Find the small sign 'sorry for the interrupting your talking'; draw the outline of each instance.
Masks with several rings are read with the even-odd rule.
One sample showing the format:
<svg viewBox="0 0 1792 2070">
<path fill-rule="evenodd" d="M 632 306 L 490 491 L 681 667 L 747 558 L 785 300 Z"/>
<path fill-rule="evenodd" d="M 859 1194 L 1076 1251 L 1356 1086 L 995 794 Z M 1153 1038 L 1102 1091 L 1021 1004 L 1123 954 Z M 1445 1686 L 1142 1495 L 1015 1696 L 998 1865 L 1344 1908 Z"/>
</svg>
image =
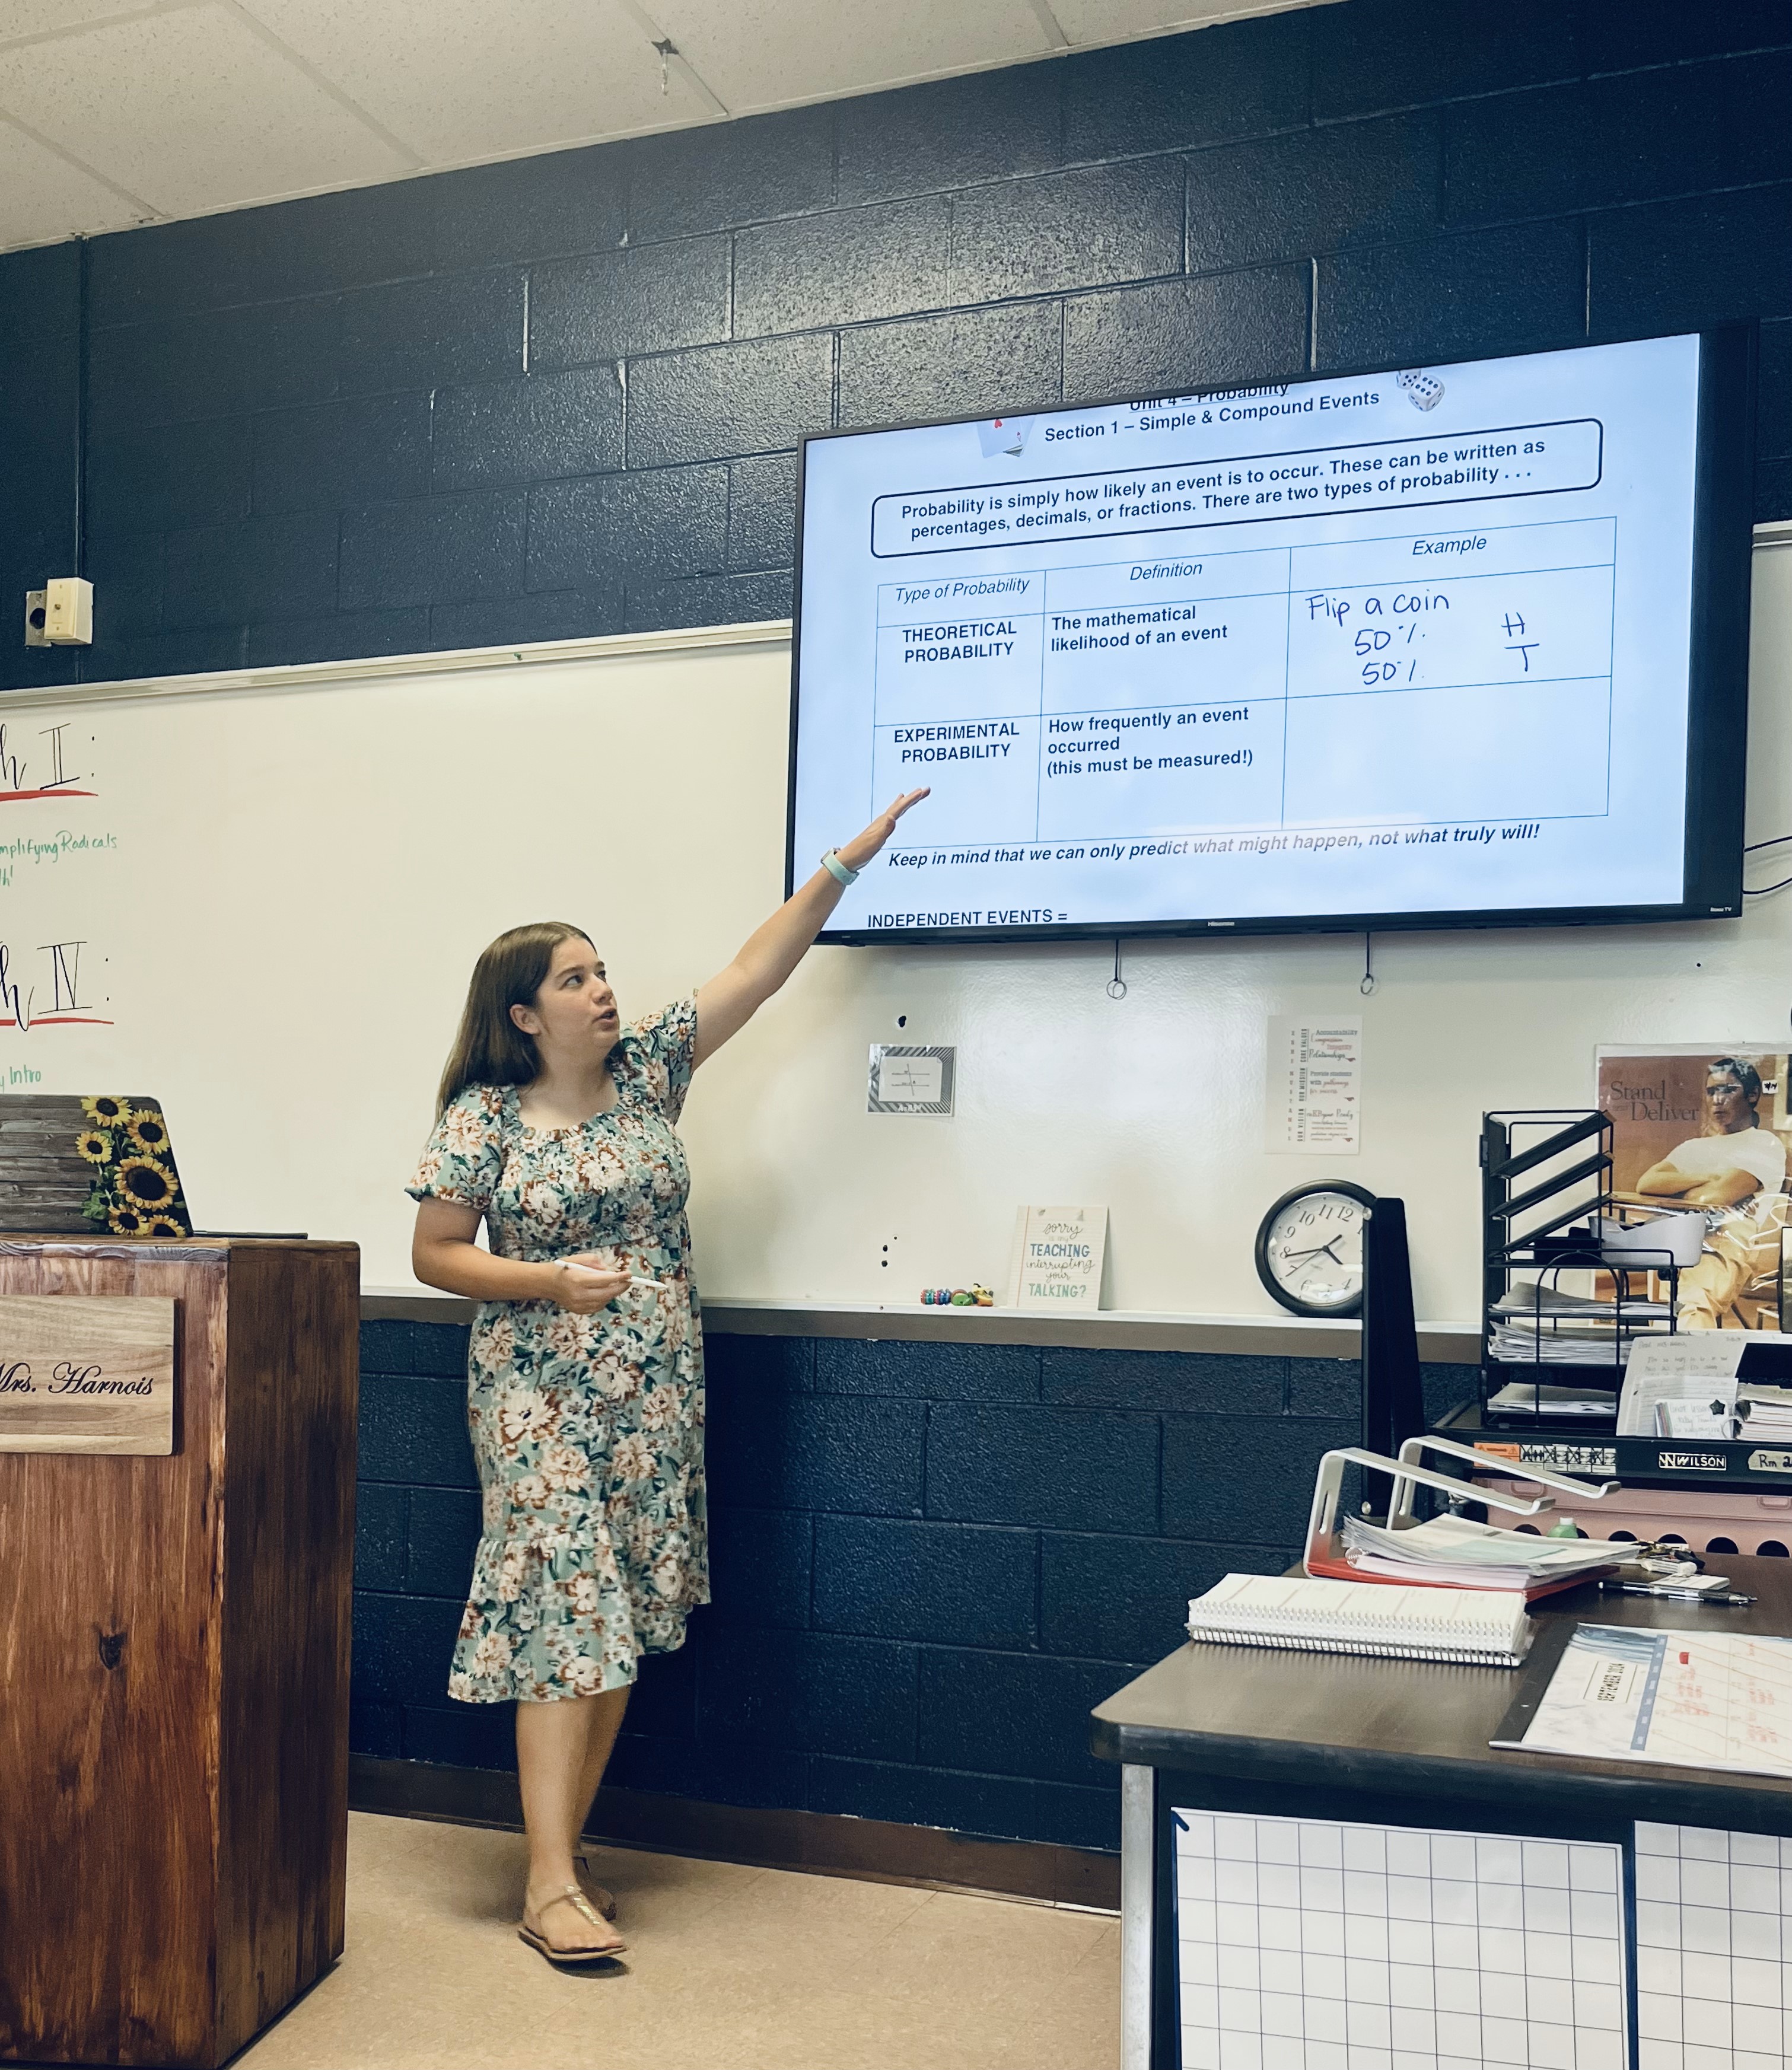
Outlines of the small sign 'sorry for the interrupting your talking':
<svg viewBox="0 0 1792 2070">
<path fill-rule="evenodd" d="M 1018 1210 L 1011 1299 L 1016 1307 L 1049 1313 L 1091 1313 L 1099 1310 L 1109 1212 L 1105 1205 L 1084 1205 L 1028 1206 Z"/>
</svg>

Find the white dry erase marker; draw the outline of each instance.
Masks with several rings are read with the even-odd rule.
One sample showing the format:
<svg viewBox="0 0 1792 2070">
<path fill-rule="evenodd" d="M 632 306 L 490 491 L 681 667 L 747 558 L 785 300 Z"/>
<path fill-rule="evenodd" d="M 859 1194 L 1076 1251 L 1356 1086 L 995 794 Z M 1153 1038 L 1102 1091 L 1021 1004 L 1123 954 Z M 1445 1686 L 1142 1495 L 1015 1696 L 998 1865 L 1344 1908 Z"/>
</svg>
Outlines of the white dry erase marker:
<svg viewBox="0 0 1792 2070">
<path fill-rule="evenodd" d="M 630 1273 L 628 1277 L 629 1285 L 649 1289 L 657 1294 L 663 1290 L 663 1282 L 652 1277 Z M 592 1276 L 600 1276 L 596 1269 L 579 1264 L 576 1261 L 568 1260 L 568 1263 L 574 1270 L 587 1273 Z"/>
</svg>

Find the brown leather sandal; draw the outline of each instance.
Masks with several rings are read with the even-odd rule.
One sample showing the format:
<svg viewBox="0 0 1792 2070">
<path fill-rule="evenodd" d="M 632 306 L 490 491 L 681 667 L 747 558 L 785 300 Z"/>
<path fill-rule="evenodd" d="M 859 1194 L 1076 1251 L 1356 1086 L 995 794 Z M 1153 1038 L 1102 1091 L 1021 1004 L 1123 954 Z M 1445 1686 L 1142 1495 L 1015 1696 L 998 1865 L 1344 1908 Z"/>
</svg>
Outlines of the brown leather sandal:
<svg viewBox="0 0 1792 2070">
<path fill-rule="evenodd" d="M 559 1904 L 571 1904 L 593 1929 L 601 1931 L 604 1924 L 575 1882 L 548 1900 L 535 1911 L 537 1926 L 530 1925 L 526 1900 L 524 1917 L 518 1929 L 518 1937 L 556 1966 L 578 1966 L 595 1962 L 614 1959 L 627 1951 L 628 1943 L 619 1939 L 608 1945 L 556 1949 L 539 1931 L 539 1921 L 546 1911 Z"/>
<path fill-rule="evenodd" d="M 615 1923 L 619 1906 L 614 1894 L 595 1880 L 587 1855 L 582 1851 L 575 1857 L 575 1870 L 585 1896 L 608 1922 Z"/>
</svg>

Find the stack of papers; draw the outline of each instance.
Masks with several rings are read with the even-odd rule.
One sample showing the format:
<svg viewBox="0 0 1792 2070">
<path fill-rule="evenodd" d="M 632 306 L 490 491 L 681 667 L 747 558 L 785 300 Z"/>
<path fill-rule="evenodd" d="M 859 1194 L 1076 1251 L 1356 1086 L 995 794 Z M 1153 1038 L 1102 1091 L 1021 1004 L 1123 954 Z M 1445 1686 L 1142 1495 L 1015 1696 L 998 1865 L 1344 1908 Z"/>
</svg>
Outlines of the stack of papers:
<svg viewBox="0 0 1792 2070">
<path fill-rule="evenodd" d="M 1612 1418 L 1617 1402 L 1613 1394 L 1569 1386 L 1522 1381 L 1508 1383 L 1488 1399 L 1488 1410 L 1506 1414 L 1563 1419 Z"/>
<path fill-rule="evenodd" d="M 1736 1405 L 1741 1419 L 1741 1435 L 1746 1439 L 1792 1440 L 1792 1389 L 1745 1383 Z"/>
<path fill-rule="evenodd" d="M 1489 1312 L 1499 1316 L 1541 1317 L 1550 1319 L 1605 1318 L 1609 1320 L 1615 1315 L 1616 1304 L 1610 1299 L 1598 1299 L 1576 1295 L 1541 1282 L 1525 1282 L 1515 1285 Z M 1626 1320 L 1667 1319 L 1671 1311 L 1667 1302 L 1626 1299 L 1622 1305 Z"/>
<path fill-rule="evenodd" d="M 1411 1584 L 1532 1591 L 1612 1569 L 1630 1549 L 1602 1540 L 1550 1539 L 1446 1516 L 1397 1532 L 1353 1516 L 1343 1519 L 1341 1537 L 1348 1567 L 1364 1576 Z"/>
<path fill-rule="evenodd" d="M 1491 1356 L 1505 1363 L 1614 1365 L 1626 1363 L 1631 1339 L 1669 1318 L 1669 1305 L 1661 1301 L 1627 1299 L 1622 1303 L 1571 1294 L 1539 1282 L 1517 1284 L 1488 1311 L 1495 1321 L 1490 1344 Z"/>
<path fill-rule="evenodd" d="M 1538 1332 L 1532 1324 L 1497 1323 L 1490 1337 L 1490 1356 L 1499 1362 L 1517 1364 L 1617 1366 L 1627 1362 L 1632 1332 L 1626 1331 L 1620 1340 L 1610 1331 L 1567 1325 Z"/>
<path fill-rule="evenodd" d="M 1720 1440 L 1732 1435 L 1736 1415 L 1739 1368 L 1750 1332 L 1704 1329 L 1642 1340 L 1628 1368 L 1620 1398 L 1617 1430 L 1618 1436 L 1671 1436 Z M 1778 1391 L 1765 1387 L 1760 1390 L 1765 1398 Z"/>
</svg>

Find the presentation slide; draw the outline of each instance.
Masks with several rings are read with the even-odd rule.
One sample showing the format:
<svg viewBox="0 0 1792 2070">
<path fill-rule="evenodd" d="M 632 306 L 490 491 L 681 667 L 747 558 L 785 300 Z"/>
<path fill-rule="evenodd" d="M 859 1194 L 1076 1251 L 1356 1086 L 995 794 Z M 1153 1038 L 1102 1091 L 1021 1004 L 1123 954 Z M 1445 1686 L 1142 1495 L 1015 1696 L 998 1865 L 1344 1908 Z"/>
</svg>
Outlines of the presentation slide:
<svg viewBox="0 0 1792 2070">
<path fill-rule="evenodd" d="M 829 932 L 980 930 L 1671 904 L 1682 898 L 1699 339 L 1684 337 L 998 419 L 814 439 L 804 448 L 794 840 L 798 873 L 899 792 L 931 784 L 933 793 L 843 899 Z"/>
</svg>

